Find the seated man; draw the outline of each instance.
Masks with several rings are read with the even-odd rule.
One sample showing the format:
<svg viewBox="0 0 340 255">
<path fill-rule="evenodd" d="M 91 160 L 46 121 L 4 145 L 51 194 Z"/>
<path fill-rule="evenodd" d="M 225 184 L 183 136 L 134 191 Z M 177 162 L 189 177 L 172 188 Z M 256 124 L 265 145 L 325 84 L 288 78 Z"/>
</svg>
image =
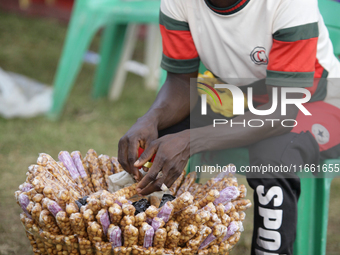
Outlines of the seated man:
<svg viewBox="0 0 340 255">
<path fill-rule="evenodd" d="M 163 57 L 161 66 L 168 72 L 167 79 L 153 104 L 147 113 L 137 121 L 119 142 L 119 163 L 139 181 L 138 192 L 143 195 L 159 190 L 163 183 L 169 188 L 184 168 L 190 155 L 204 151 L 249 146 L 250 165 L 255 166 L 269 165 L 274 166 L 296 166 L 318 164 L 320 159 L 336 157 L 340 156 L 340 91 L 336 84 L 335 78 L 340 78 L 340 64 L 334 55 L 327 29 L 319 12 L 316 0 L 161 0 L 160 25 L 163 41 Z M 251 174 L 247 176 L 248 183 L 254 190 L 254 228 L 251 254 L 292 254 L 296 234 L 297 214 L 297 204 L 300 193 L 300 181 L 292 171 L 283 178 L 274 175 L 263 176 Z M 211 125 L 199 125 L 190 130 L 189 118 L 192 108 L 199 100 L 196 82 L 189 83 L 191 78 L 197 78 L 200 61 L 217 77 L 225 83 L 233 84 L 241 87 L 247 85 L 249 80 L 264 80 L 268 95 L 262 95 L 253 90 L 254 100 L 260 103 L 256 110 L 271 109 L 272 105 L 278 104 L 269 115 L 259 115 L 249 111 L 232 119 L 234 123 L 247 123 L 256 118 L 264 123 L 260 128 L 249 125 Z M 154 163 L 145 177 L 142 179 L 138 169 L 156 153 Z M 282 93 L 297 103 L 299 107 L 293 104 L 283 104 L 281 97 Z M 267 214 L 275 211 L 275 220 L 263 220 L 271 218 Z M 138 147 L 145 148 L 144 153 L 138 158 Z M 293 124 L 283 125 L 287 119 L 292 120 Z M 302 105 L 297 102 L 304 102 L 311 95 L 309 102 Z M 164 174 L 157 179 L 160 170 Z M 208 116 L 213 112 L 208 109 Z"/>
</svg>

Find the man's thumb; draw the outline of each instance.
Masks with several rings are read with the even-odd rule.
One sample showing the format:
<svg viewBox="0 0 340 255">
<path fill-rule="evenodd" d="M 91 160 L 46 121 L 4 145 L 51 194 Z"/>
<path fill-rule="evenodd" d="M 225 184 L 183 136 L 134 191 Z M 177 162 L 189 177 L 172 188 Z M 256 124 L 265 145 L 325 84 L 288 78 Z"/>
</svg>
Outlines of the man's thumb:
<svg viewBox="0 0 340 255">
<path fill-rule="evenodd" d="M 144 151 L 137 160 L 134 164 L 135 167 L 141 167 L 147 162 L 151 159 L 156 152 L 156 147 L 153 147 L 149 146 L 148 148 L 144 150 Z"/>
</svg>

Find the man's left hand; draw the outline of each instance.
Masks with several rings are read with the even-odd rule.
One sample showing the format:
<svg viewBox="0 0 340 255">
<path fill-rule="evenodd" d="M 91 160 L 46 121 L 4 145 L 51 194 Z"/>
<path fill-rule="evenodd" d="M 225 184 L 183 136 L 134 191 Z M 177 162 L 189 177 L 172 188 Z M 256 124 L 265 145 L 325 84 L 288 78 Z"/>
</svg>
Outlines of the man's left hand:
<svg viewBox="0 0 340 255">
<path fill-rule="evenodd" d="M 141 195 L 146 195 L 156 191 L 160 191 L 163 183 L 169 188 L 181 174 L 190 156 L 190 130 L 186 130 L 181 132 L 164 136 L 150 143 L 150 144 L 141 155 L 139 159 L 135 162 L 134 166 L 139 168 L 141 167 L 156 154 L 153 164 L 150 169 L 137 186 L 137 192 Z M 162 172 L 161 177 L 157 178 L 159 172 Z"/>
</svg>

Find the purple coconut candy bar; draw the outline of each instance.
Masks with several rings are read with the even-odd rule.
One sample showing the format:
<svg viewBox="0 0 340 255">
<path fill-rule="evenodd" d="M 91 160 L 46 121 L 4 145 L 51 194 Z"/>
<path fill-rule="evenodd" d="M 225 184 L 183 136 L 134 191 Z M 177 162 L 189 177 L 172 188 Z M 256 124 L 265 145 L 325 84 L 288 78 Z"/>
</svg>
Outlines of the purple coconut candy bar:
<svg viewBox="0 0 340 255">
<path fill-rule="evenodd" d="M 152 246 L 153 242 L 154 233 L 154 229 L 152 228 L 150 228 L 146 230 L 145 233 L 144 241 L 143 246 L 144 248 L 148 248 Z"/>
<path fill-rule="evenodd" d="M 61 151 L 58 156 L 59 159 L 64 165 L 69 172 L 72 178 L 75 180 L 78 178 L 79 178 L 79 173 L 69 153 L 70 152 L 65 151 Z"/>
<path fill-rule="evenodd" d="M 29 213 L 26 208 L 27 208 L 28 204 L 30 203 L 30 201 L 27 195 L 22 193 L 21 193 L 18 198 L 19 203 L 23 211 L 26 215 L 28 217 L 31 219 L 32 219 L 31 215 Z"/>
<path fill-rule="evenodd" d="M 234 205 L 230 202 L 229 202 L 227 203 L 226 203 L 224 208 L 224 212 L 226 212 L 230 211 L 233 206 Z"/>
<path fill-rule="evenodd" d="M 47 208 L 51 213 L 55 218 L 57 214 L 57 213 L 63 210 L 62 209 L 55 201 L 50 200 L 47 204 Z"/>
<path fill-rule="evenodd" d="M 223 238 L 222 242 L 226 241 L 227 239 L 233 235 L 239 230 L 239 226 L 236 221 L 233 221 L 229 224 L 226 236 Z"/>
<path fill-rule="evenodd" d="M 240 193 L 237 187 L 233 186 L 229 186 L 221 191 L 220 194 L 219 198 L 215 199 L 214 204 L 215 205 L 219 205 L 217 204 L 221 203 L 224 205 L 229 202 L 236 199 L 239 195 Z"/>
<path fill-rule="evenodd" d="M 165 223 L 167 223 L 169 221 L 173 208 L 173 207 L 170 202 L 166 202 L 160 210 L 158 214 L 157 215 L 158 218 L 162 218 Z"/>
<path fill-rule="evenodd" d="M 123 203 L 122 205 L 122 201 L 121 203 L 117 198 L 115 201 L 115 203 L 122 207 Z M 127 203 L 132 204 L 132 201 L 128 200 L 127 199 Z"/>
<path fill-rule="evenodd" d="M 154 230 L 155 233 L 159 228 L 160 228 L 164 221 L 162 218 L 155 217 L 152 221 L 151 225 Z"/>
<path fill-rule="evenodd" d="M 77 169 L 79 174 L 80 174 L 81 178 L 86 178 L 87 176 L 87 174 L 82 163 L 82 160 L 80 156 L 81 155 L 79 151 L 75 151 L 71 153 L 73 162 Z"/>
<path fill-rule="evenodd" d="M 199 248 L 200 249 L 198 250 L 203 249 L 208 246 L 211 242 L 215 240 L 217 237 L 215 236 L 211 233 L 212 234 L 209 234 L 207 238 L 202 242 Z"/>
<path fill-rule="evenodd" d="M 26 192 L 32 189 L 34 187 L 29 183 L 25 182 L 19 186 L 19 190 L 23 192 Z"/>
<path fill-rule="evenodd" d="M 122 204 L 119 200 L 114 200 L 116 201 L 114 202 L 120 206 L 122 206 Z"/>
<path fill-rule="evenodd" d="M 230 174 L 234 175 L 236 172 L 236 166 L 231 164 L 225 167 L 222 168 L 227 170 L 222 172 L 221 172 L 214 178 L 212 179 L 216 182 L 221 181 L 223 178 L 228 177 L 229 173 Z"/>
<path fill-rule="evenodd" d="M 121 235 L 122 233 L 121 229 L 117 226 L 113 227 L 112 231 L 110 231 L 109 236 L 109 242 L 113 243 L 112 244 L 112 248 L 118 247 L 122 246 L 122 239 Z"/>
<path fill-rule="evenodd" d="M 107 233 L 110 223 L 109 216 L 107 210 L 105 210 L 105 212 L 101 214 L 100 218 L 100 222 L 103 228 L 103 231 L 104 235 L 107 235 Z"/>
</svg>

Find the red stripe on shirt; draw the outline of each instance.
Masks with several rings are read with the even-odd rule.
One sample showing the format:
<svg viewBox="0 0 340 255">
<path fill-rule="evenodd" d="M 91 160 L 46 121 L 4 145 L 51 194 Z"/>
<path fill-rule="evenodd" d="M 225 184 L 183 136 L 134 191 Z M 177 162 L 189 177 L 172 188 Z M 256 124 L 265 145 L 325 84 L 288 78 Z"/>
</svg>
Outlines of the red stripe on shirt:
<svg viewBox="0 0 340 255">
<path fill-rule="evenodd" d="M 315 71 L 314 78 L 321 78 L 324 71 L 324 69 L 320 64 L 318 61 L 318 59 L 316 59 L 315 64 Z"/>
<path fill-rule="evenodd" d="M 306 89 L 310 91 L 312 96 L 314 94 L 317 88 L 320 81 L 321 76 L 322 78 L 322 74 L 324 70 L 324 69 L 319 63 L 317 59 L 316 58 L 315 65 L 315 69 L 313 85 L 312 87 L 306 87 Z"/>
<path fill-rule="evenodd" d="M 317 58 L 316 60 L 315 63 L 315 69 L 313 85 L 312 87 L 306 87 L 305 89 L 309 90 L 311 93 L 312 96 L 315 92 L 317 88 L 323 73 L 324 69 L 319 63 Z M 260 103 L 261 105 L 265 104 L 269 102 L 269 98 L 268 94 L 264 94 L 266 95 L 254 95 L 253 98 L 254 102 Z"/>
<path fill-rule="evenodd" d="M 315 62 L 317 49 L 317 45 L 318 37 L 305 40 L 301 40 L 293 42 L 286 42 L 280 41 L 273 39 L 273 45 L 271 50 L 269 56 L 268 70 L 276 71 L 289 72 L 311 72 L 315 71 Z"/>
<path fill-rule="evenodd" d="M 198 54 L 193 40 L 190 31 L 182 31 L 170 30 L 166 29 L 164 25 L 160 25 L 160 28 L 162 36 L 163 52 L 167 57 L 175 59 L 181 59 L 181 60 L 197 58 Z"/>
<path fill-rule="evenodd" d="M 235 6 L 231 8 L 226 10 L 222 10 L 216 9 L 210 6 L 211 9 L 217 12 L 222 13 L 228 13 L 233 11 L 237 9 L 243 5 L 248 0 L 242 0 L 240 3 Z"/>
</svg>

